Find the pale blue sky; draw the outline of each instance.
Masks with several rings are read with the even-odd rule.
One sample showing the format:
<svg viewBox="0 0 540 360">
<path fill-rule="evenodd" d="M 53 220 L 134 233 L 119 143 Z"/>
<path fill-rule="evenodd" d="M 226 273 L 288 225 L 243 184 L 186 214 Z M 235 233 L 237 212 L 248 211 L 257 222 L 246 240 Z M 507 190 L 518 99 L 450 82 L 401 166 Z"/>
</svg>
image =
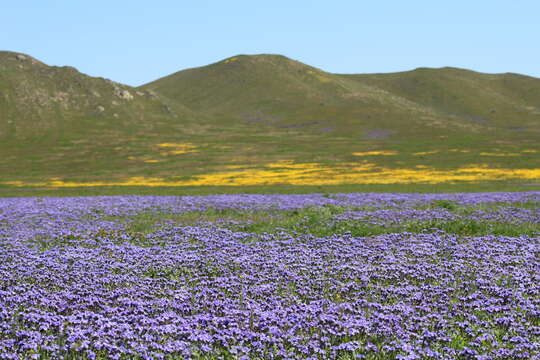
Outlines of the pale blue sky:
<svg viewBox="0 0 540 360">
<path fill-rule="evenodd" d="M 37 0 L 15 1 L 0 0 L 0 49 L 27 53 L 51 65 L 70 65 L 87 74 L 104 77 L 131 85 L 139 85 L 182 69 L 204 65 L 238 54 L 272 53 L 281 54 L 331 72 L 342 73 L 365 73 L 403 71 L 425 66 L 430 67 L 453 66 L 491 73 L 500 72 L 515 72 L 540 77 L 540 1 L 461 0 L 443 1 L 397 0 L 393 1 L 329 0 L 324 1 L 278 0 L 267 1 L 167 0 L 142 1 L 136 0 Z"/>
</svg>

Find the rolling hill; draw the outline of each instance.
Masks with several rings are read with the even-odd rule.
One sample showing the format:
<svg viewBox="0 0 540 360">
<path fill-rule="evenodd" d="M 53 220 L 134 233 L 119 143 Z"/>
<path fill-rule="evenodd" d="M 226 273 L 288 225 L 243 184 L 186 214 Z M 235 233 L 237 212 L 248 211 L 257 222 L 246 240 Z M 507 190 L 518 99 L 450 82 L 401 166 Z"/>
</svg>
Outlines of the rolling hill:
<svg viewBox="0 0 540 360">
<path fill-rule="evenodd" d="M 48 66 L 25 54 L 0 51 L 0 154 L 1 181 L 5 184 L 98 184 L 150 185 L 177 184 L 229 185 L 291 183 L 286 179 L 303 178 L 305 184 L 333 178 L 345 183 L 357 183 L 358 173 L 396 175 L 404 171 L 400 181 L 427 182 L 437 174 L 464 169 L 492 169 L 500 172 L 486 181 L 505 180 L 504 174 L 513 169 L 531 170 L 523 182 L 533 181 L 540 164 L 540 79 L 514 74 L 486 74 L 455 68 L 420 68 L 406 72 L 382 74 L 332 74 L 279 55 L 238 55 L 207 66 L 180 71 L 137 88 L 82 74 L 73 68 Z M 459 176 L 444 181 L 473 181 Z M 372 183 L 387 181 L 380 177 L 370 177 Z M 417 175 L 428 168 L 431 175 Z M 273 169 L 280 169 L 280 175 L 274 176 Z"/>
<path fill-rule="evenodd" d="M 30 56 L 8 52 L 0 52 L 0 110 L 2 114 L 0 125 L 0 139 L 34 139 L 55 133 L 60 136 L 64 133 L 75 136 L 83 136 L 83 130 L 93 131 L 94 126 L 81 127 L 87 119 L 108 119 L 110 127 L 132 127 L 136 126 L 149 127 L 156 119 L 191 115 L 188 110 L 162 101 L 155 93 L 142 91 L 102 78 L 95 78 L 82 74 L 72 67 L 66 66 L 62 67 L 48 66 Z M 129 123 L 123 123 L 129 119 Z"/>
<path fill-rule="evenodd" d="M 276 127 L 309 127 L 348 134 L 351 126 L 360 123 L 367 130 L 373 125 L 388 121 L 392 128 L 400 126 L 399 120 L 405 121 L 408 127 L 417 124 L 435 129 L 442 128 L 457 131 L 464 128 L 469 131 L 502 130 L 538 132 L 540 113 L 540 79 L 514 74 L 485 74 L 454 68 L 429 69 L 423 68 L 401 73 L 383 74 L 349 75 L 331 74 L 279 55 L 240 55 L 208 66 L 185 70 L 144 85 L 141 89 L 150 89 L 169 98 L 180 102 L 195 111 L 207 113 L 213 117 Z"/>
</svg>

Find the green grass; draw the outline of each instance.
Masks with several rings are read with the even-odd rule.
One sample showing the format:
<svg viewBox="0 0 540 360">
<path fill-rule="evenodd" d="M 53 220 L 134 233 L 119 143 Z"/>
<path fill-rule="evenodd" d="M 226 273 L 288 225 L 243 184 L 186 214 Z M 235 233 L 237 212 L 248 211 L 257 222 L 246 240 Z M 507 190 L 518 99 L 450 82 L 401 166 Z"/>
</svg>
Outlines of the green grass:
<svg viewBox="0 0 540 360">
<path fill-rule="evenodd" d="M 126 224 L 127 231 L 134 236 L 135 241 L 144 243 L 144 235 L 168 225 L 194 225 L 211 223 L 237 231 L 241 231 L 256 234 L 278 234 L 284 232 L 290 234 L 307 234 L 315 236 L 327 236 L 348 234 L 361 237 L 392 233 L 408 232 L 413 233 L 423 233 L 437 231 L 442 231 L 463 236 L 484 236 L 489 235 L 512 236 L 537 236 L 540 232 L 540 224 L 528 223 L 518 224 L 489 221 L 479 221 L 472 219 L 418 221 L 404 220 L 401 224 L 385 225 L 375 225 L 366 220 L 351 220 L 338 222 L 334 220 L 335 216 L 349 210 L 361 210 L 368 211 L 374 209 L 345 207 L 328 205 L 320 207 L 313 207 L 290 211 L 265 210 L 251 211 L 232 209 L 218 210 L 212 209 L 175 214 L 164 212 L 145 212 L 134 216 L 122 217 L 111 217 L 105 219 L 121 221 Z M 469 214 L 478 207 L 456 207 L 449 210 L 457 214 Z"/>
<path fill-rule="evenodd" d="M 330 215 L 324 211 L 315 210 L 313 211 L 302 211 L 298 213 L 286 214 L 282 217 L 278 217 L 267 221 L 258 222 L 248 225 L 235 227 L 240 230 L 260 234 L 265 233 L 275 233 L 281 231 L 308 234 L 316 236 L 330 236 L 336 234 L 347 234 L 360 237 L 402 232 L 423 233 L 439 230 L 449 233 L 466 236 L 481 236 L 490 235 L 513 236 L 527 235 L 532 236 L 540 234 L 540 224 L 522 224 L 518 225 L 493 222 L 482 222 L 471 220 L 458 220 L 445 222 L 441 221 L 428 221 L 424 222 L 406 221 L 400 225 L 372 225 L 364 221 L 349 221 L 332 224 Z"/>
</svg>

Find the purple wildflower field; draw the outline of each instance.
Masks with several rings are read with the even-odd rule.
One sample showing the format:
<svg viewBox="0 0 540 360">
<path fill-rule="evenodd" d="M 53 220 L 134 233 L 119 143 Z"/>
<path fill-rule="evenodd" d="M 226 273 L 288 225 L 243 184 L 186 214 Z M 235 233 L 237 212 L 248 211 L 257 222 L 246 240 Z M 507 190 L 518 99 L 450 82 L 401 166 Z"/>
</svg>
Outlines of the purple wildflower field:
<svg viewBox="0 0 540 360">
<path fill-rule="evenodd" d="M 540 192 L 512 193 L 424 194 L 355 194 L 168 196 L 137 196 L 0 199 L 0 359 L 452 359 L 540 359 L 540 232 L 515 235 L 454 233 L 434 228 L 357 236 L 350 232 L 321 235 L 284 230 L 258 232 L 227 226 L 227 221 L 167 222 L 143 232 L 130 231 L 130 218 L 145 213 L 183 214 L 213 210 L 291 214 L 307 208 L 338 208 L 341 212 L 331 216 L 329 225 L 351 221 L 367 226 L 390 227 L 410 223 L 470 221 L 533 227 L 540 224 L 540 209 L 529 204 L 540 203 Z"/>
</svg>

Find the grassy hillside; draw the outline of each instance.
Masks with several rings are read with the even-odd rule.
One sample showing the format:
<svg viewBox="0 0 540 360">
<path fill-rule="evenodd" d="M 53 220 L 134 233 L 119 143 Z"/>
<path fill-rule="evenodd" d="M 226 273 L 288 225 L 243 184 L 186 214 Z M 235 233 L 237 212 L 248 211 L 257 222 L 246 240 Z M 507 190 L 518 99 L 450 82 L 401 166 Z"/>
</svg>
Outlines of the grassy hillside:
<svg viewBox="0 0 540 360">
<path fill-rule="evenodd" d="M 435 110 L 442 116 L 448 116 L 465 120 L 484 129 L 495 129 L 508 130 L 519 133 L 534 132 L 538 134 L 540 114 L 540 79 L 514 74 L 484 74 L 456 68 L 444 68 L 438 69 L 420 68 L 413 71 L 390 74 L 352 75 L 348 77 L 363 83 L 383 89 L 408 100 Z"/>
<path fill-rule="evenodd" d="M 423 68 L 401 73 L 352 75 L 332 74 L 279 55 L 240 55 L 203 67 L 184 70 L 137 88 L 87 76 L 69 67 L 50 67 L 26 55 L 0 52 L 0 122 L 1 182 L 18 185 L 35 184 L 39 186 L 122 185 L 128 186 L 265 185 L 269 184 L 312 185 L 419 183 L 439 182 L 540 183 L 540 79 L 514 74 L 485 74 L 454 68 L 431 69 Z"/>
<path fill-rule="evenodd" d="M 204 112 L 217 119 L 238 121 L 242 120 L 246 123 L 277 128 L 304 127 L 306 131 L 350 135 L 351 127 L 358 131 L 357 135 L 373 136 L 373 127 L 386 125 L 393 130 L 399 129 L 406 135 L 440 132 L 477 132 L 504 130 L 527 136 L 540 133 L 540 79 L 514 74 L 484 74 L 466 70 L 451 68 L 432 69 L 422 68 L 406 72 L 386 74 L 347 75 L 331 74 L 279 55 L 240 55 L 208 66 L 185 70 L 147 84 L 141 89 L 150 89 L 169 98 L 180 102 L 195 111 Z M 410 128 L 416 125 L 420 128 Z"/>
<path fill-rule="evenodd" d="M 177 131 L 188 123 L 197 121 L 198 116 L 180 104 L 169 102 L 151 91 L 143 91 L 102 78 L 94 78 L 81 73 L 74 68 L 49 66 L 27 55 L 9 52 L 0 52 L 0 171 L 3 180 L 19 179 L 30 182 L 57 177 L 103 177 L 118 172 L 119 176 L 131 166 L 128 157 L 146 151 L 148 138 L 159 134 Z"/>
</svg>

